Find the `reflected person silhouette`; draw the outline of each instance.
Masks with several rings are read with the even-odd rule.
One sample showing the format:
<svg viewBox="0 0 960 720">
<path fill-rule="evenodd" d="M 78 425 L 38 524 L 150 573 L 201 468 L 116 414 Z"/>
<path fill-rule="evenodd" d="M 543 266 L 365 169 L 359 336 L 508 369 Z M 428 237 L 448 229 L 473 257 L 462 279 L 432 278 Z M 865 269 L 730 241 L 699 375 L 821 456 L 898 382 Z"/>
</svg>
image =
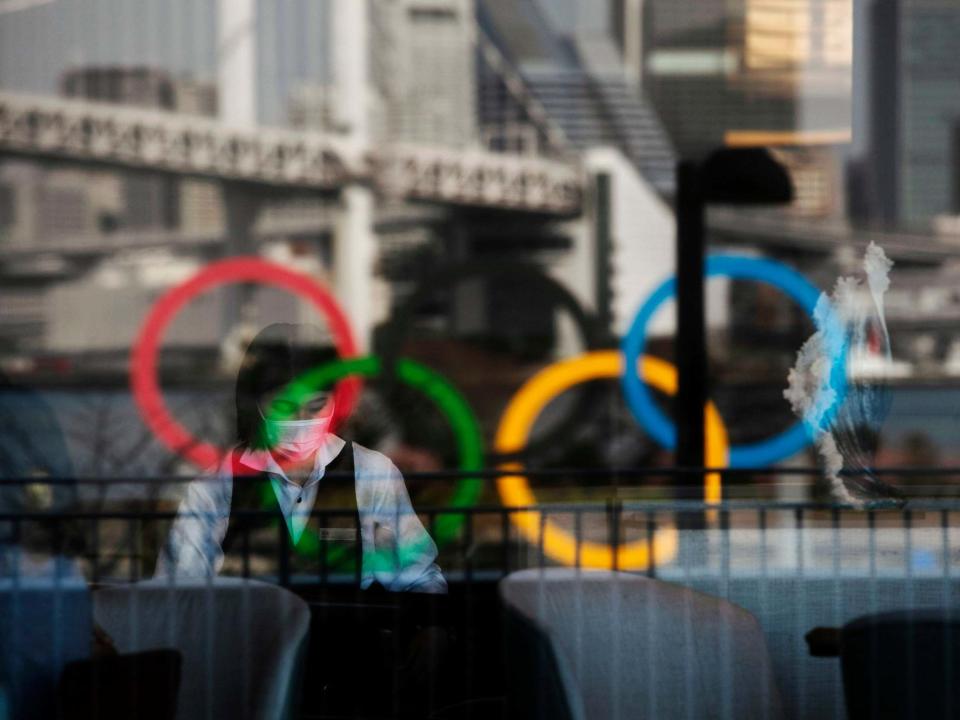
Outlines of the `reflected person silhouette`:
<svg viewBox="0 0 960 720">
<path fill-rule="evenodd" d="M 354 442 L 348 442 L 331 431 L 335 399 L 331 392 L 319 391 L 292 402 L 280 393 L 291 381 L 331 357 L 327 348 L 303 340 L 310 328 L 292 324 L 272 324 L 261 331 L 247 348 L 236 383 L 238 445 L 210 473 L 190 483 L 157 564 L 158 577 L 207 577 L 219 574 L 239 574 L 287 580 L 294 576 L 327 577 L 327 573 L 346 568 L 363 589 L 377 583 L 389 591 L 445 593 L 447 584 L 436 562 L 437 548 L 412 508 L 402 474 L 387 456 Z"/>
</svg>

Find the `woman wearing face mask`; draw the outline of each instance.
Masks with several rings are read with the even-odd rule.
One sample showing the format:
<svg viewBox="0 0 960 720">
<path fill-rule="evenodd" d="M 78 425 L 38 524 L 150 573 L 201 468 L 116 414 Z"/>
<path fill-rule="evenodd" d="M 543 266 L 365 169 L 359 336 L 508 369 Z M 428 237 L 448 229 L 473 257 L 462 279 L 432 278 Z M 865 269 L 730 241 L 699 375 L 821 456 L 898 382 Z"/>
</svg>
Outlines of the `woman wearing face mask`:
<svg viewBox="0 0 960 720">
<path fill-rule="evenodd" d="M 279 324 L 266 327 L 248 346 L 236 385 L 238 444 L 211 475 L 191 482 L 159 559 L 156 574 L 160 577 L 207 577 L 222 573 L 278 577 L 283 581 L 296 574 L 320 575 L 337 572 L 337 567 L 320 567 L 332 556 L 321 551 L 299 552 L 311 542 L 338 548 L 334 561 L 351 570 L 363 589 L 377 582 L 389 591 L 446 592 L 446 583 L 435 561 L 437 549 L 412 508 L 401 473 L 385 455 L 353 442 L 347 442 L 330 431 L 336 405 L 332 392 L 317 392 L 293 402 L 281 392 L 291 381 L 331 357 L 298 342 L 296 325 Z"/>
</svg>

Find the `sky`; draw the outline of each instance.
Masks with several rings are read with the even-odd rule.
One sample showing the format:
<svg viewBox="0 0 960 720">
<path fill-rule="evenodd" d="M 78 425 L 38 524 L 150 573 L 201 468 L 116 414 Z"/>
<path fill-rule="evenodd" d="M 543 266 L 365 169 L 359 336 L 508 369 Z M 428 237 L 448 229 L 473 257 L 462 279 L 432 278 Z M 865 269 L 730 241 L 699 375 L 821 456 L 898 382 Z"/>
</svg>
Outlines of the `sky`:
<svg viewBox="0 0 960 720">
<path fill-rule="evenodd" d="M 158 67 L 174 75 L 216 82 L 217 0 L 55 0 L 5 12 L 0 2 L 0 89 L 45 94 L 58 93 L 60 75 L 69 67 L 116 64 Z M 262 0 L 258 4 L 258 68 L 260 121 L 270 125 L 284 122 L 290 91 L 300 83 L 322 84 L 326 65 L 323 38 L 329 22 L 328 0 Z"/>
</svg>

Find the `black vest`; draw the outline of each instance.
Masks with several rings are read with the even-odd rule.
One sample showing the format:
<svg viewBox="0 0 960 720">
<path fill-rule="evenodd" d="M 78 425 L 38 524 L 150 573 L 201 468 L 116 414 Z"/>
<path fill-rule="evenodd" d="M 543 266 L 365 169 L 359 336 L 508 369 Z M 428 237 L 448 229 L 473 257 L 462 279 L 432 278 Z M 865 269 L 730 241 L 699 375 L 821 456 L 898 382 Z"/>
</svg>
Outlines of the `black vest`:
<svg viewBox="0 0 960 720">
<path fill-rule="evenodd" d="M 268 474 L 255 472 L 239 463 L 240 451 L 235 453 L 233 461 L 233 491 L 227 530 L 221 545 L 225 559 L 222 574 L 249 576 L 276 576 L 281 583 L 287 583 L 292 577 L 325 582 L 333 576 L 340 580 L 360 580 L 362 550 L 359 513 L 356 496 L 353 443 L 348 441 L 337 456 L 327 466 L 317 488 L 317 494 L 310 518 L 298 543 L 294 546 Z"/>
</svg>

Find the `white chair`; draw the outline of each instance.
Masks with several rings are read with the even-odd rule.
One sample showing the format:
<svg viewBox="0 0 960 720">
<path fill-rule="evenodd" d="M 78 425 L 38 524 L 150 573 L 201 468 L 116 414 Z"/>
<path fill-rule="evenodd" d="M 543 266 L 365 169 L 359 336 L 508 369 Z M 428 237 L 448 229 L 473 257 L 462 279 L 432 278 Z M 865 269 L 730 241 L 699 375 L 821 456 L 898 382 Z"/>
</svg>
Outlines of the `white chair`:
<svg viewBox="0 0 960 720">
<path fill-rule="evenodd" d="M 511 686 L 511 717 L 569 718 L 573 720 L 724 718 L 781 719 L 782 709 L 760 625 L 750 613 L 728 602 L 672 584 L 625 573 L 550 568 L 512 573 L 499 584 L 508 619 L 507 677 Z"/>
<path fill-rule="evenodd" d="M 249 580 L 221 578 L 210 581 L 154 580 L 132 585 L 100 589 L 94 593 L 94 618 L 113 639 L 121 654 L 161 648 L 175 648 L 181 652 L 183 661 L 177 715 L 178 720 L 266 719 L 294 717 L 299 702 L 300 678 L 310 623 L 310 609 L 302 599 L 280 587 Z"/>
</svg>

